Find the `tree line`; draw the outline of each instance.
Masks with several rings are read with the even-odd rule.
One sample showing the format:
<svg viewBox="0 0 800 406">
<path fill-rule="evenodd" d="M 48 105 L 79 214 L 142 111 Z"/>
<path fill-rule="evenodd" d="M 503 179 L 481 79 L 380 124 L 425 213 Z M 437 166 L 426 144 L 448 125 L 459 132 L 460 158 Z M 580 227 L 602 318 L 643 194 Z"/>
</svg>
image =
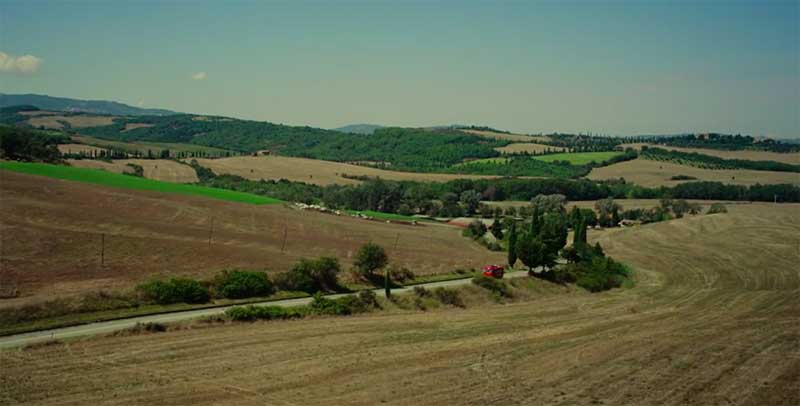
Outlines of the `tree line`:
<svg viewBox="0 0 800 406">
<path fill-rule="evenodd" d="M 743 169 L 765 171 L 776 171 L 800 173 L 800 165 L 786 163 L 773 161 L 760 161 L 736 159 L 727 159 L 695 152 L 685 152 L 652 147 L 643 146 L 641 152 L 641 156 L 646 159 L 664 161 L 710 169 Z"/>
</svg>

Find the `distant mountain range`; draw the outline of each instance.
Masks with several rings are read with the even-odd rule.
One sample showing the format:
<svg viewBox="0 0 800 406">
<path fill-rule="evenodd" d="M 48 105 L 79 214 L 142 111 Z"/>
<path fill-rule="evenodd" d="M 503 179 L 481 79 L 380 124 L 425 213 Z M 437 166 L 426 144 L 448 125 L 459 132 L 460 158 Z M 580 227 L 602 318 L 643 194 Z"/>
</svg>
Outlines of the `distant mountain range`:
<svg viewBox="0 0 800 406">
<path fill-rule="evenodd" d="M 19 105 L 31 105 L 43 110 L 61 111 L 68 112 L 80 112 L 107 115 L 131 116 L 136 115 L 152 115 L 161 116 L 177 114 L 176 112 L 163 109 L 140 108 L 117 102 L 100 100 L 81 100 L 75 99 L 32 94 L 0 94 L 0 108 L 5 107 Z"/>
<path fill-rule="evenodd" d="M 376 129 L 384 128 L 383 126 L 371 124 L 354 124 L 332 129 L 335 131 L 346 133 L 357 134 L 373 134 Z"/>
</svg>

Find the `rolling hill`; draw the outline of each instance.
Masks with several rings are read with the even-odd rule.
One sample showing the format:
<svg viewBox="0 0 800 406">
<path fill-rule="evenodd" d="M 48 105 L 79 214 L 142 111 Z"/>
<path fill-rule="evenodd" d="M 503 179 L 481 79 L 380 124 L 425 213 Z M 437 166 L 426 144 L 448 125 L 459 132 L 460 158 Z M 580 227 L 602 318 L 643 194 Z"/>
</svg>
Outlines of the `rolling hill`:
<svg viewBox="0 0 800 406">
<path fill-rule="evenodd" d="M 151 115 L 160 116 L 178 114 L 173 111 L 162 109 L 144 108 L 136 107 L 114 101 L 96 100 L 84 100 L 33 94 L 0 94 L 0 107 L 5 107 L 19 105 L 31 105 L 43 110 L 71 112 L 77 112 L 107 115 L 120 115 L 124 116 L 141 115 Z"/>
</svg>

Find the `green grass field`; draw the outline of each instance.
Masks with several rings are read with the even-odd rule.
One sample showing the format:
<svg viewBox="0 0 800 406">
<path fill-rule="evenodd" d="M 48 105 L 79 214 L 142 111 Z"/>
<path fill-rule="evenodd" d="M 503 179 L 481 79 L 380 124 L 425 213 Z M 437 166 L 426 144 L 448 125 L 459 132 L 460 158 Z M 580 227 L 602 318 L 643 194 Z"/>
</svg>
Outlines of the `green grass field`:
<svg viewBox="0 0 800 406">
<path fill-rule="evenodd" d="M 590 152 L 568 153 L 561 153 L 539 156 L 533 158 L 545 162 L 562 161 L 567 161 L 574 165 L 584 165 L 593 161 L 599 163 L 623 154 L 622 152 L 612 151 L 607 151 L 603 152 Z"/>
<path fill-rule="evenodd" d="M 7 161 L 1 161 L 0 169 L 54 178 L 121 188 L 198 196 L 243 203 L 256 204 L 273 204 L 284 203 L 280 200 L 253 194 L 227 190 L 186 184 L 164 182 L 133 176 L 114 173 L 102 170 L 79 168 L 68 166 L 37 163 L 27 163 Z"/>
</svg>

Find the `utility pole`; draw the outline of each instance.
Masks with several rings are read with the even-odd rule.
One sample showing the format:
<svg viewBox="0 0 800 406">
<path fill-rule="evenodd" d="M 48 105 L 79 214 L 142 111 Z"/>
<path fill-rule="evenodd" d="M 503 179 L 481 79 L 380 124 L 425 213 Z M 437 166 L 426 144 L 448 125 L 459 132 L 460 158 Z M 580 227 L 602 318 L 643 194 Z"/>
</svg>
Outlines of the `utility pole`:
<svg viewBox="0 0 800 406">
<path fill-rule="evenodd" d="M 208 245 L 210 249 L 211 247 L 213 233 L 214 221 L 214 217 L 211 217 L 210 224 L 208 239 Z"/>
<path fill-rule="evenodd" d="M 391 298 L 391 292 L 390 281 L 389 272 L 390 274 L 389 268 L 385 269 L 385 279 L 384 283 L 385 293 L 386 298 L 389 299 Z"/>
<path fill-rule="evenodd" d="M 285 246 L 287 238 L 287 229 L 288 227 L 285 223 L 284 230 L 283 239 L 281 247 L 281 253 L 284 253 Z"/>
</svg>

